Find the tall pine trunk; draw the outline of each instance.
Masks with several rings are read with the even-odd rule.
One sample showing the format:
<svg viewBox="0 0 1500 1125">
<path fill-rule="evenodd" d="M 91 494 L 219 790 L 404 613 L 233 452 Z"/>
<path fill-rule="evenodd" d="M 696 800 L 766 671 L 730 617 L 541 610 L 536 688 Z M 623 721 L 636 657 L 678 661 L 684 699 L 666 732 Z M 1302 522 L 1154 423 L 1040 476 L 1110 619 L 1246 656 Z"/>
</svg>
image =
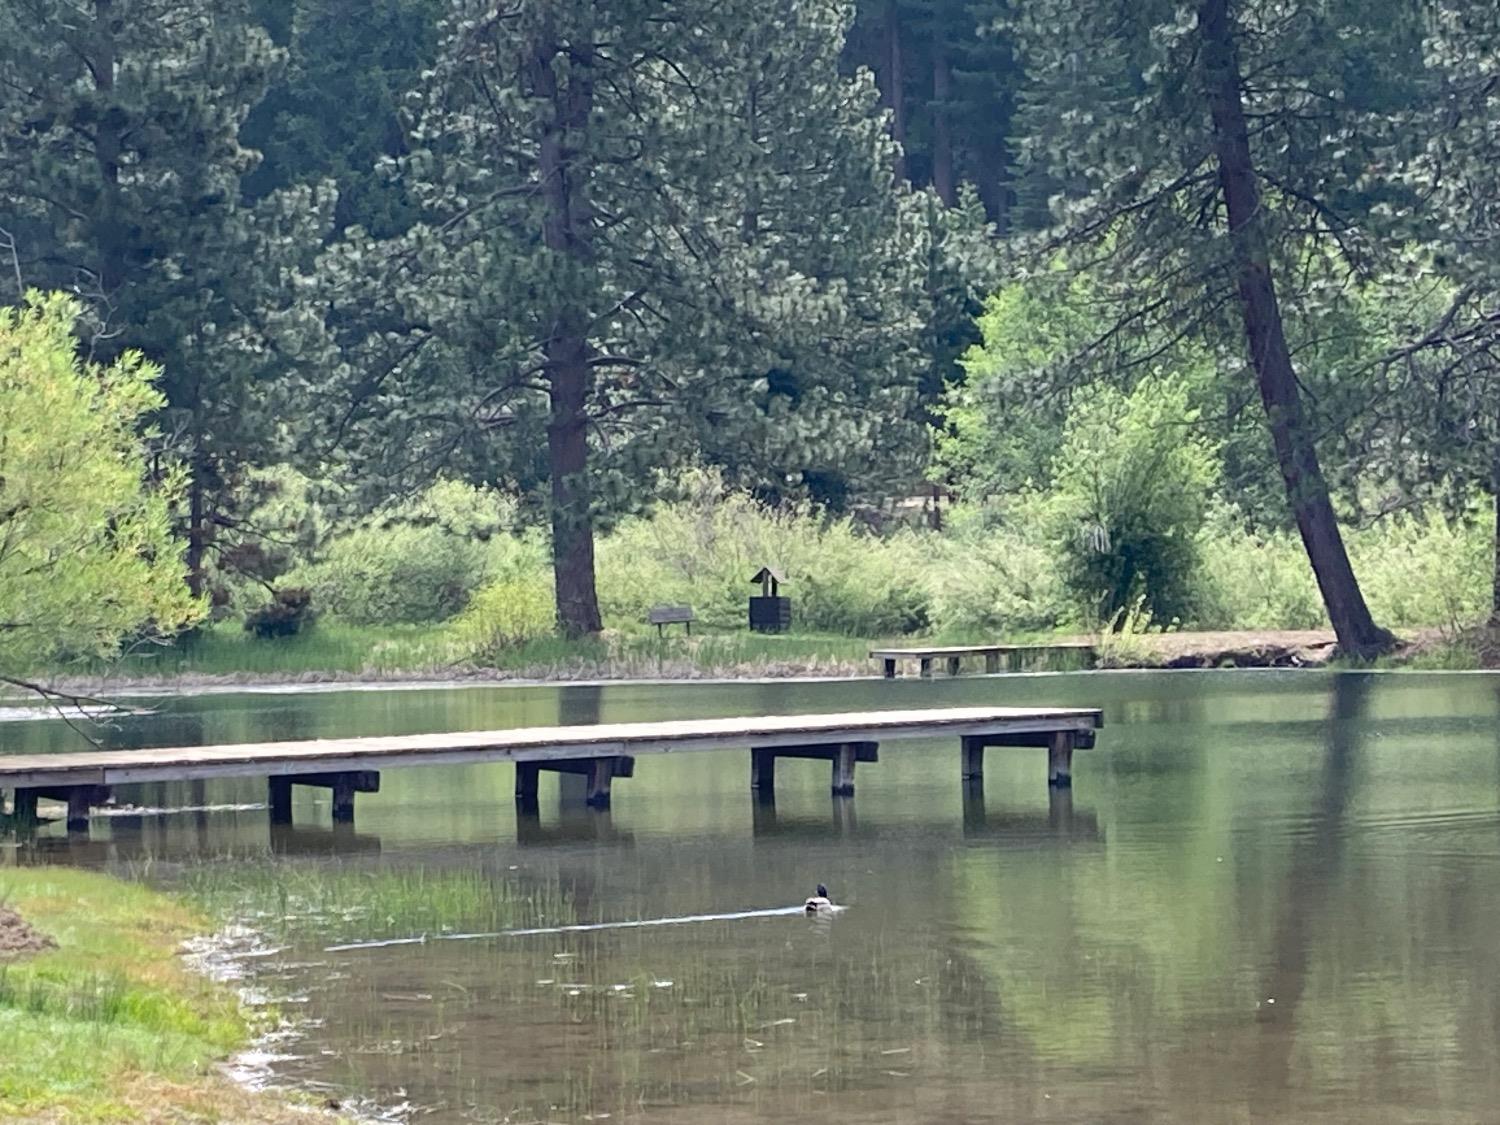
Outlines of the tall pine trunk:
<svg viewBox="0 0 1500 1125">
<path fill-rule="evenodd" d="M 886 78 L 883 91 L 884 99 L 892 110 L 891 133 L 899 148 L 895 161 L 894 174 L 897 183 L 905 182 L 908 177 L 905 154 L 907 135 L 907 122 L 904 92 L 904 69 L 902 27 L 898 0 L 887 0 L 885 8 L 886 54 Z"/>
<path fill-rule="evenodd" d="M 949 208 L 956 203 L 956 191 L 950 110 L 951 96 L 951 69 L 946 46 L 939 31 L 933 46 L 932 69 L 932 109 L 933 131 L 932 154 L 932 184 L 940 200 Z"/>
<path fill-rule="evenodd" d="M 1500 628 L 1500 449 L 1497 449 L 1492 458 L 1490 489 L 1495 521 L 1492 552 L 1492 589 L 1491 610 L 1487 624 L 1492 628 Z"/>
<path fill-rule="evenodd" d="M 1373 621 L 1349 561 L 1305 415 L 1272 278 L 1269 249 L 1260 218 L 1260 202 L 1242 98 L 1242 82 L 1228 0 L 1203 0 L 1197 18 L 1221 184 L 1228 214 L 1242 315 L 1250 354 L 1288 499 L 1341 650 L 1352 657 L 1369 658 L 1393 647 L 1395 638 Z"/>
<path fill-rule="evenodd" d="M 194 597 L 201 597 L 206 589 L 205 564 L 207 540 L 206 466 L 205 458 L 195 437 L 188 484 L 189 501 L 186 562 L 187 568 L 187 583 L 189 590 Z"/>
<path fill-rule="evenodd" d="M 93 296 L 101 301 L 101 319 L 105 316 L 104 310 L 124 281 L 126 268 L 123 228 L 120 221 L 119 182 L 123 142 L 115 113 L 101 113 L 93 128 L 93 149 L 100 179 L 100 193 L 92 218 L 94 240 L 100 251 L 95 282 L 99 292 Z M 92 57 L 87 60 L 96 89 L 106 106 L 114 97 L 117 60 L 114 0 L 94 0 Z"/>
<path fill-rule="evenodd" d="M 579 294 L 573 292 L 556 309 L 543 350 L 550 397 L 548 437 L 553 565 L 558 626 L 568 637 L 596 633 L 602 628 L 596 588 L 593 515 L 588 473 L 587 401 L 592 379 L 587 338 L 588 319 Z M 529 60 L 533 90 L 543 106 L 537 160 L 543 212 L 543 243 L 556 255 L 575 266 L 585 266 L 590 253 L 590 214 L 587 201 L 583 143 L 592 104 L 592 88 L 588 65 L 575 43 L 567 51 L 546 36 Z M 561 80 L 554 66 L 566 54 L 568 65 Z"/>
</svg>

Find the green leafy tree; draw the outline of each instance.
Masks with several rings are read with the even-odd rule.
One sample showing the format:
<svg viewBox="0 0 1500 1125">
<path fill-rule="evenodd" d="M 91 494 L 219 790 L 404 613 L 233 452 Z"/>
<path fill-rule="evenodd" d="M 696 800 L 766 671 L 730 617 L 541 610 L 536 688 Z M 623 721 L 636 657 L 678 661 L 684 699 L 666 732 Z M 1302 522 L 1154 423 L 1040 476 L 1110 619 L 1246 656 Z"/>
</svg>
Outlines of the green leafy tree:
<svg viewBox="0 0 1500 1125">
<path fill-rule="evenodd" d="M 203 607 L 184 587 L 181 543 L 172 536 L 171 506 L 180 499 L 184 482 L 181 471 L 154 472 L 149 464 L 145 420 L 163 404 L 156 386 L 160 372 L 131 350 L 104 366 L 79 359 L 73 334 L 82 306 L 63 295 L 30 294 L 24 307 L 0 308 L 0 680 L 14 682 L 37 666 L 70 658 L 112 656 L 126 639 L 148 634 L 169 637 L 200 619 Z"/>
<path fill-rule="evenodd" d="M 1406 250 L 1403 271 L 1393 276 L 1380 298 L 1400 314 L 1390 317 L 1395 332 L 1380 362 L 1368 364 L 1372 386 L 1359 437 L 1370 455 L 1358 463 L 1373 464 L 1395 479 L 1409 496 L 1442 496 L 1450 513 L 1465 515 L 1477 494 L 1487 494 L 1493 511 L 1500 516 L 1500 222 L 1500 18 L 1493 6 L 1440 0 L 1428 6 L 1430 21 L 1424 47 L 1429 96 L 1416 101 L 1400 115 L 1402 135 L 1412 143 L 1402 167 L 1412 195 L 1389 208 Z M 1500 624 L 1500 527 L 1498 523 L 1491 565 L 1491 625 Z"/>
<path fill-rule="evenodd" d="M 336 383 L 326 409 L 347 450 L 400 451 L 397 473 L 461 464 L 471 477 L 524 489 L 548 512 L 559 625 L 573 635 L 600 629 L 594 560 L 594 531 L 615 516 L 647 502 L 653 476 L 705 448 L 770 450 L 783 478 L 818 463 L 818 448 L 882 446 L 885 465 L 919 473 L 924 433 L 912 406 L 922 367 L 924 225 L 915 198 L 890 191 L 891 144 L 883 132 L 869 78 L 844 79 L 836 68 L 847 14 L 834 3 L 695 2 L 669 11 L 636 1 L 609 6 L 520 2 L 498 12 L 477 2 L 454 5 L 431 79 L 411 97 L 413 151 L 395 166 L 424 216 L 403 238 L 385 244 L 351 237 L 332 250 L 325 267 L 337 283 L 329 365 Z M 382 315 L 402 322 L 398 333 L 356 318 L 372 299 Z"/>
</svg>

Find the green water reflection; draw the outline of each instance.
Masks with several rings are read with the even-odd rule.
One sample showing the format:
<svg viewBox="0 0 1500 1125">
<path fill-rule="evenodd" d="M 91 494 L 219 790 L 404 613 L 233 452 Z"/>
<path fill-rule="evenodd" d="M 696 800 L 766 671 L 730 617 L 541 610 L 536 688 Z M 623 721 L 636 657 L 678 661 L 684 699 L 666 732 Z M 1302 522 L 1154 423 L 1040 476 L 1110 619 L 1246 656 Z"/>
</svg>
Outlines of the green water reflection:
<svg viewBox="0 0 1500 1125">
<path fill-rule="evenodd" d="M 1073 793 L 1047 793 L 1045 752 L 991 750 L 983 799 L 964 798 L 956 745 L 893 745 L 859 771 L 856 799 L 831 801 L 826 764 L 783 763 L 774 807 L 752 801 L 744 753 L 643 758 L 607 813 L 591 813 L 544 783 L 539 817 L 517 817 L 508 766 L 388 771 L 379 794 L 360 798 L 355 828 L 335 833 L 317 791 L 297 795 L 296 826 L 271 835 L 257 782 L 148 787 L 126 794 L 135 811 L 97 818 L 86 844 L 47 828 L 29 848 L 0 847 L 0 863 L 70 859 L 213 893 L 252 921 L 265 954 L 245 961 L 251 983 L 303 1022 L 270 1067 L 276 1078 L 413 1108 L 423 1121 L 609 1121 L 1142 1122 L 1458 1122 L 1494 1120 L 1500 1078 L 1500 679 L 1488 676 L 1225 672 L 973 678 L 944 681 L 482 689 L 210 697 L 151 701 L 158 714 L 119 721 L 104 738 L 123 746 L 658 718 L 973 703 L 1103 705 L 1107 716 L 1097 749 L 1077 755 Z M 797 903 L 820 880 L 852 908 L 832 921 L 787 916 L 325 951 L 344 941 L 471 929 L 725 913 Z M 0 724 L 5 752 L 76 747 L 61 723 Z"/>
</svg>

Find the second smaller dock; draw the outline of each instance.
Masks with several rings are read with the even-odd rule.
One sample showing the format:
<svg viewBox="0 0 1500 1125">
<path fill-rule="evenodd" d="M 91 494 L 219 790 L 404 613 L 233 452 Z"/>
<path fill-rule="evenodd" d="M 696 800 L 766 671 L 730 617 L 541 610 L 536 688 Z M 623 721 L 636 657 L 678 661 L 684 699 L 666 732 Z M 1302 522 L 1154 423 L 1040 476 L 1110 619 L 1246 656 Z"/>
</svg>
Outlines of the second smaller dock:
<svg viewBox="0 0 1500 1125">
<path fill-rule="evenodd" d="M 983 656 L 985 663 L 985 671 L 992 674 L 1002 671 L 1002 662 L 1006 670 L 1018 670 L 1030 658 L 1055 654 L 1067 654 L 1079 657 L 1091 665 L 1097 660 L 1097 648 L 1092 642 L 1061 642 L 1026 644 L 993 644 L 870 649 L 869 656 L 882 663 L 884 678 L 896 678 L 901 662 L 916 661 L 921 678 L 931 678 L 934 661 L 944 661 L 949 676 L 960 674 L 964 658 Z"/>
</svg>

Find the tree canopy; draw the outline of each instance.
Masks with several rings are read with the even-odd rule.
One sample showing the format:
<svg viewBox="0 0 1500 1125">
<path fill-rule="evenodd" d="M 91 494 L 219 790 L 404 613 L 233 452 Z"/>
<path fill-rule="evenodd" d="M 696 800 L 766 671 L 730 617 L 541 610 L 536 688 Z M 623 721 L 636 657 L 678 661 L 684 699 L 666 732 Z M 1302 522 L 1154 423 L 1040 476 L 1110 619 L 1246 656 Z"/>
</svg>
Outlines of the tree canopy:
<svg viewBox="0 0 1500 1125">
<path fill-rule="evenodd" d="M 156 387 L 161 372 L 132 350 L 103 365 L 80 360 L 74 334 L 82 307 L 67 296 L 30 293 L 24 306 L 0 309 L 0 678 L 18 678 L 43 663 L 113 655 L 127 639 L 171 636 L 200 619 L 203 609 L 184 584 L 183 544 L 172 533 L 171 507 L 183 494 L 184 472 L 150 463 L 144 423 L 165 401 Z"/>
<path fill-rule="evenodd" d="M 594 538 L 675 494 L 695 464 L 763 502 L 882 521 L 931 481 L 968 503 L 1070 487 L 1081 479 L 1065 447 L 1084 440 L 1100 464 L 1130 465 L 1140 431 L 1177 425 L 1213 454 L 1215 511 L 1268 536 L 1295 528 L 1343 648 L 1370 656 L 1391 641 L 1366 604 L 1343 537 L 1361 521 L 1432 506 L 1469 519 L 1483 496 L 1500 497 L 1500 414 L 1492 379 L 1500 336 L 1496 159 L 1500 24 L 1489 8 L 1453 0 L 1032 0 L 686 0 L 678 4 L 455 0 L 95 0 L 19 0 L 0 9 L 0 298 L 20 310 L 28 287 L 71 292 L 84 360 L 108 365 L 134 349 L 161 366 L 159 407 L 138 418 L 154 455 L 186 466 L 186 498 L 174 516 L 195 590 L 253 552 L 260 493 L 293 465 L 331 520 L 399 509 L 436 479 L 462 480 L 515 505 L 515 522 L 547 532 L 559 626 L 573 634 L 600 630 Z"/>
</svg>

